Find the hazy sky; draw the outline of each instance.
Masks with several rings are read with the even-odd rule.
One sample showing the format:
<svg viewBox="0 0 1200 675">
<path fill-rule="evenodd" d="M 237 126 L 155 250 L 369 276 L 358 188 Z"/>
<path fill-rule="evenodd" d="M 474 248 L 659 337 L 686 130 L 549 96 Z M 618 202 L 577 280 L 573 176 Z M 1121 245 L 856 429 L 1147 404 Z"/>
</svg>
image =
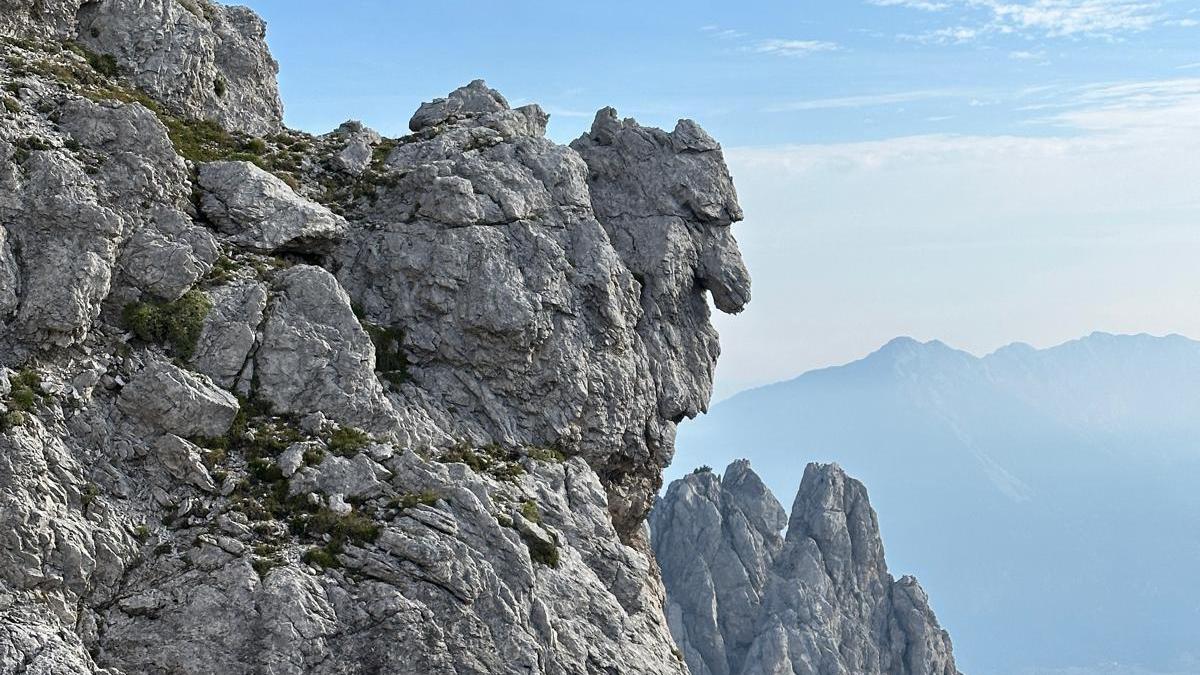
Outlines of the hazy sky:
<svg viewBox="0 0 1200 675">
<path fill-rule="evenodd" d="M 718 319 L 724 347 L 717 396 L 862 356 L 898 334 L 941 340 L 979 354 L 1019 339 L 1042 347 L 1096 331 L 1200 334 L 1200 0 L 862 0 L 698 2 L 483 2 L 421 3 L 382 1 L 248 0 L 268 20 L 290 126 L 321 133 L 354 116 L 389 135 L 400 135 L 416 105 L 481 76 L 515 103 L 538 102 L 552 114 L 550 136 L 565 143 L 586 129 L 595 110 L 608 104 L 644 123 L 671 127 L 678 116 L 696 119 L 724 144 L 747 216 L 736 231 L 754 278 L 754 301 L 742 316 Z"/>
</svg>

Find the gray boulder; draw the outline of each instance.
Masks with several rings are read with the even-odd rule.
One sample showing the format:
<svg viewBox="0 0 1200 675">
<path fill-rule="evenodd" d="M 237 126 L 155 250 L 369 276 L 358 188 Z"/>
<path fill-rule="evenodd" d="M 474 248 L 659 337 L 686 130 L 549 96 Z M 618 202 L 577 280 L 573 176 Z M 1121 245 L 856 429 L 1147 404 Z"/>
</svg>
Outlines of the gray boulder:
<svg viewBox="0 0 1200 675">
<path fill-rule="evenodd" d="M 410 129 L 415 132 L 449 122 L 460 121 L 477 115 L 500 112 L 509 109 L 508 102 L 497 92 L 489 88 L 483 80 L 475 80 L 470 83 L 453 91 L 445 98 L 440 98 L 422 104 L 412 117 L 409 124 Z"/>
<path fill-rule="evenodd" d="M 334 157 L 334 163 L 344 171 L 355 176 L 361 175 L 372 163 L 375 149 L 383 140 L 380 134 L 357 121 L 349 121 L 344 123 L 336 130 L 328 135 L 339 143 L 341 148 Z"/>
<path fill-rule="evenodd" d="M 192 365 L 196 371 L 208 376 L 218 385 L 226 389 L 233 389 L 245 371 L 252 352 L 257 342 L 257 332 L 262 322 L 268 299 L 267 288 L 257 281 L 239 280 L 233 283 L 216 288 L 209 293 L 213 306 L 203 324 L 192 359 Z"/>
<path fill-rule="evenodd" d="M 236 397 L 205 379 L 158 358 L 152 358 L 121 392 L 116 404 L 122 411 L 153 429 L 183 437 L 220 437 L 228 431 L 240 407 Z"/>
<path fill-rule="evenodd" d="M 888 573 L 875 514 L 868 501 L 865 488 L 835 465 L 808 465 L 783 536 L 784 516 L 779 504 L 744 460 L 731 464 L 723 479 L 706 470 L 674 482 L 651 516 L 652 540 L 667 590 L 669 624 L 693 674 L 721 675 L 861 673 L 865 675 L 957 675 L 949 635 L 940 628 L 922 589 L 911 576 L 896 580 Z"/>
<path fill-rule="evenodd" d="M 153 214 L 150 223 L 134 232 L 120 256 L 119 265 L 124 276 L 136 287 L 164 300 L 176 300 L 197 282 L 210 272 L 220 253 L 218 245 L 211 233 L 197 226 L 182 212 L 172 209 L 162 209 Z"/>
<path fill-rule="evenodd" d="M 275 281 L 274 296 L 262 328 L 262 340 L 255 356 L 256 395 L 268 402 L 277 412 L 301 415 L 320 412 L 338 423 L 369 429 L 386 429 L 396 418 L 375 373 L 375 352 L 371 339 L 359 324 L 351 308 L 350 299 L 332 275 L 318 267 L 300 265 L 281 273 Z"/>
<path fill-rule="evenodd" d="M 204 213 L 232 243 L 256 252 L 298 251 L 319 252 L 330 247 L 346 230 L 345 220 L 325 207 L 300 197 L 281 179 L 249 162 L 227 161 L 202 164 L 199 169 L 199 185 L 203 192 L 201 207 Z"/>
<path fill-rule="evenodd" d="M 207 469 L 202 462 L 199 448 L 194 444 L 173 434 L 166 434 L 156 442 L 155 447 L 159 461 L 176 480 L 210 492 L 216 491 L 216 487 Z"/>
</svg>

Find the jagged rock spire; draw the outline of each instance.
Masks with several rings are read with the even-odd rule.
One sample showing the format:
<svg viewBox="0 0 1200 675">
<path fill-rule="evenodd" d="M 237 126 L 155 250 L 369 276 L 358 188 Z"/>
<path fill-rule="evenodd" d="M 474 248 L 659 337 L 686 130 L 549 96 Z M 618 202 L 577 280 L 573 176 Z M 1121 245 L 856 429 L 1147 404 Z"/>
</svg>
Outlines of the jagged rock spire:
<svg viewBox="0 0 1200 675">
<path fill-rule="evenodd" d="M 674 482 L 651 514 L 652 541 L 668 592 L 668 621 L 694 675 L 821 675 L 847 673 L 870 675 L 957 675 L 948 634 L 939 627 L 924 592 L 911 576 L 894 580 L 887 570 L 876 516 L 862 484 L 846 475 L 838 465 L 808 465 L 783 536 L 783 510 L 744 460 L 731 464 L 721 479 L 709 471 L 701 471 Z"/>
</svg>

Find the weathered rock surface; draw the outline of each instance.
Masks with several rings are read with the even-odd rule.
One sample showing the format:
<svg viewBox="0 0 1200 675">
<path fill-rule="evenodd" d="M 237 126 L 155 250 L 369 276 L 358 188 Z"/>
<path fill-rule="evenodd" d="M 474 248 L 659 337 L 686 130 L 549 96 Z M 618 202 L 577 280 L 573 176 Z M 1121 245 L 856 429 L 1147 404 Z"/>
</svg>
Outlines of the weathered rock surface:
<svg viewBox="0 0 1200 675">
<path fill-rule="evenodd" d="M 250 356 L 257 343 L 258 333 L 267 305 L 269 294 L 265 285 L 257 281 L 240 280 L 218 288 L 209 293 L 214 306 L 204 321 L 192 359 L 192 366 L 199 372 L 208 376 L 218 385 L 233 391 L 245 373 Z M 241 390 L 248 391 L 249 382 L 243 378 Z"/>
<path fill-rule="evenodd" d="M 672 454 L 675 424 L 706 407 L 718 345 L 708 321 L 710 293 L 722 309 L 737 312 L 748 297 L 748 281 L 728 230 L 741 215 L 718 146 L 689 122 L 669 134 L 602 117 L 573 150 L 545 139 L 547 116 L 537 105 L 514 108 L 478 80 L 417 111 L 413 136 L 387 140 L 354 123 L 322 137 L 281 129 L 273 66 L 254 15 L 201 0 L 99 0 L 92 2 L 1 0 L 0 29 L 22 37 L 2 44 L 0 122 L 0 672 L 137 674 L 142 673 L 684 673 L 663 613 L 664 592 L 645 535 L 644 518 Z"/>
<path fill-rule="evenodd" d="M 255 252 L 270 253 L 281 251 L 297 251 L 319 253 L 331 248 L 333 241 L 345 234 L 346 222 L 327 208 L 298 196 L 279 178 L 249 162 L 241 161 L 205 163 L 199 168 L 198 183 L 203 192 L 201 207 L 204 213 L 232 243 Z"/>
<path fill-rule="evenodd" d="M 647 131 L 628 121 L 629 134 L 643 134 L 655 144 L 651 154 L 633 142 L 608 143 L 586 136 L 569 150 L 544 139 L 546 115 L 537 105 L 511 110 L 504 98 L 478 80 L 420 108 L 411 125 L 418 133 L 393 149 L 383 170 L 388 178 L 363 216 L 371 226 L 355 233 L 339 253 L 339 280 L 362 306 L 368 321 L 403 332 L 412 378 L 424 395 L 410 404 L 441 420 L 449 410 L 476 409 L 480 415 L 453 416 L 453 435 L 482 443 L 562 445 L 585 456 L 605 479 L 618 528 L 627 539 L 633 539 L 660 483 L 659 469 L 671 460 L 675 423 L 706 409 L 718 347 L 709 319 L 708 290 L 748 299 L 748 278 L 727 230 L 741 215 L 718 145 L 696 150 L 694 123 L 683 123 L 675 134 Z M 717 177 L 696 182 L 687 199 L 711 206 L 701 215 L 682 207 L 649 223 L 625 221 L 618 213 L 633 212 L 611 184 L 626 169 L 639 190 L 687 181 L 709 170 Z M 736 279 L 729 291 L 704 279 Z M 646 212 L 659 206 L 641 197 L 636 206 Z M 728 311 L 739 311 L 741 304 L 723 303 Z"/>
<path fill-rule="evenodd" d="M 238 401 L 232 394 L 215 386 L 206 380 L 167 362 L 153 359 L 121 391 L 117 403 L 118 409 L 160 431 L 186 437 L 220 437 L 228 431 L 239 409 Z"/>
<path fill-rule="evenodd" d="M 862 484 L 850 478 L 836 465 L 808 465 L 788 521 L 778 502 L 744 460 L 730 464 L 723 477 L 702 470 L 672 484 L 651 515 L 652 540 L 668 593 L 667 618 L 693 675 L 807 674 L 957 675 L 949 636 L 938 624 L 923 590 L 911 576 L 896 581 L 887 571 L 877 520 Z"/>
<path fill-rule="evenodd" d="M 262 341 L 255 356 L 256 393 L 280 412 L 302 415 L 319 411 L 339 423 L 384 431 L 395 423 L 393 410 L 375 373 L 375 353 L 371 339 L 355 319 L 349 297 L 329 272 L 317 267 L 301 265 L 281 273 L 276 282 L 274 301 L 268 309 L 262 332 Z"/>
<path fill-rule="evenodd" d="M 276 132 L 281 128 L 282 110 L 276 79 L 278 67 L 265 45 L 265 23 L 246 7 L 229 7 L 205 0 L 100 0 L 84 3 L 77 13 L 77 40 L 99 53 L 112 55 L 135 84 L 178 113 L 211 120 L 227 129 L 261 136 Z"/>
<path fill-rule="evenodd" d="M 341 143 L 341 148 L 334 157 L 335 164 L 343 170 L 355 176 L 359 176 L 368 169 L 373 160 L 375 148 L 381 144 L 383 140 L 380 134 L 356 121 L 347 121 L 328 136 Z"/>
</svg>

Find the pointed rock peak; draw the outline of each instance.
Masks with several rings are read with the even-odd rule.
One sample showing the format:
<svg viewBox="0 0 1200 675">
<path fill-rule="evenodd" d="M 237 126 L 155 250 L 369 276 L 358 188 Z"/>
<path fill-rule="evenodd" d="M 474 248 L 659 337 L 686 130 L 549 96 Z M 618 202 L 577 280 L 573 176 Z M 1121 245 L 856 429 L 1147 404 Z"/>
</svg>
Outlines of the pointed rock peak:
<svg viewBox="0 0 1200 675">
<path fill-rule="evenodd" d="M 848 569 L 855 565 L 884 569 L 884 554 L 876 515 L 869 502 L 866 490 L 862 483 L 848 476 L 839 465 L 811 463 L 807 466 L 792 508 L 787 537 L 789 542 L 809 538 L 815 541 L 827 560 L 839 568 Z"/>
<path fill-rule="evenodd" d="M 666 495 L 658 502 L 663 503 L 673 503 L 679 501 L 689 502 L 697 498 L 712 502 L 715 506 L 721 502 L 721 476 L 707 466 L 702 466 L 680 479 L 673 481 L 667 488 Z"/>
<path fill-rule="evenodd" d="M 720 144 L 714 139 L 695 121 L 688 119 L 680 119 L 671 135 L 675 149 L 680 152 L 690 151 L 695 152 L 706 152 L 720 150 Z"/>
<path fill-rule="evenodd" d="M 718 499 L 681 499 L 689 493 L 676 493 L 676 486 L 711 484 L 711 479 L 689 477 L 677 482 L 651 516 L 652 538 L 666 588 L 669 625 L 692 672 L 725 675 L 827 673 L 861 673 L 873 675 L 957 675 L 949 637 L 938 624 L 924 591 L 911 576 L 894 581 L 886 569 L 877 521 L 863 485 L 834 464 L 809 464 L 796 498 L 785 542 L 778 535 L 785 514 L 747 462 L 739 459 L 725 470 Z"/>
<path fill-rule="evenodd" d="M 737 487 L 746 483 L 756 484 L 762 484 L 760 477 L 752 470 L 749 460 L 745 459 L 738 459 L 729 464 L 724 473 L 722 482 L 725 489 L 736 489 Z"/>
<path fill-rule="evenodd" d="M 761 529 L 778 533 L 786 526 L 787 516 L 778 500 L 755 471 L 751 468 L 748 460 L 741 459 L 733 462 L 726 468 L 722 482 L 722 490 L 726 501 L 731 501 L 739 509 L 755 520 L 755 526 Z"/>
<path fill-rule="evenodd" d="M 478 79 L 453 91 L 446 98 L 439 98 L 422 104 L 410 120 L 409 127 L 414 132 L 445 123 L 489 113 L 499 112 L 511 109 L 506 99 L 497 91 L 488 87 L 484 80 Z"/>
</svg>

